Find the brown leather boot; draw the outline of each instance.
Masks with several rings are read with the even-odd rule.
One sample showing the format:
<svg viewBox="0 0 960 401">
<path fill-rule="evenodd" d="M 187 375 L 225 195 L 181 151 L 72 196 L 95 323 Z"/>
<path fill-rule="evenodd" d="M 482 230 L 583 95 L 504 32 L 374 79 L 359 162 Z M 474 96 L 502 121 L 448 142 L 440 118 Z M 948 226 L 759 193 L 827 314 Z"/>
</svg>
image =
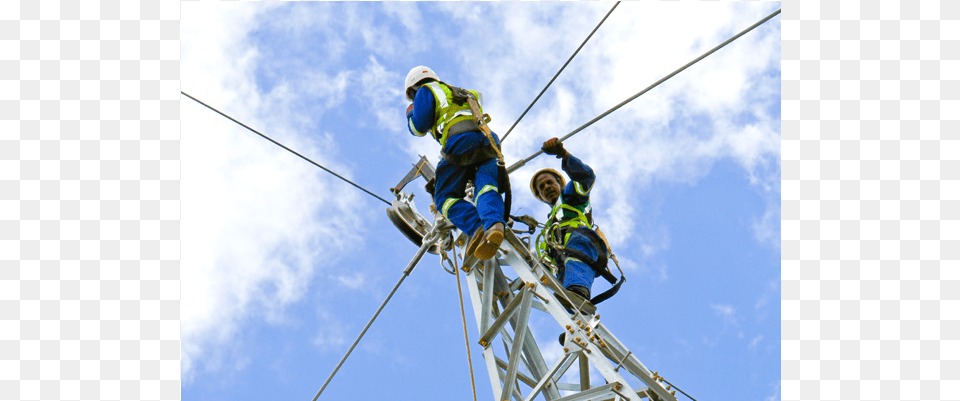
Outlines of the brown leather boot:
<svg viewBox="0 0 960 401">
<path fill-rule="evenodd" d="M 484 236 L 484 232 L 481 226 L 472 234 L 468 241 L 465 253 L 465 257 L 472 256 L 483 241 Z"/>
<path fill-rule="evenodd" d="M 482 242 L 476 250 L 476 258 L 483 260 L 489 259 L 495 256 L 498 249 L 504 238 L 504 224 L 498 222 L 485 231 Z"/>
</svg>

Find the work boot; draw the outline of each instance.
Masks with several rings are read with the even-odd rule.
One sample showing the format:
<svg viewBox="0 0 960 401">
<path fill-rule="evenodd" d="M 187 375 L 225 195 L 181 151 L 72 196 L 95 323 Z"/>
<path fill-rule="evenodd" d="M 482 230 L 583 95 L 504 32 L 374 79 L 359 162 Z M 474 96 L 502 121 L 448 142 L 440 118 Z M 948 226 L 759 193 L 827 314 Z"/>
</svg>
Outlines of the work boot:
<svg viewBox="0 0 960 401">
<path fill-rule="evenodd" d="M 475 256 L 479 259 L 484 260 L 489 259 L 496 255 L 498 249 L 504 238 L 504 227 L 503 223 L 498 222 L 485 231 L 482 242 L 476 250 Z"/>
<path fill-rule="evenodd" d="M 466 249 L 464 257 L 472 256 L 482 242 L 484 235 L 483 227 L 479 227 L 473 234 L 469 239 Z"/>
<path fill-rule="evenodd" d="M 580 312 L 590 315 L 594 314 L 596 310 L 596 306 L 591 303 L 589 299 L 589 290 L 585 287 L 577 285 L 572 285 L 568 288 L 564 288 L 564 294 L 568 295 L 565 299 L 561 294 L 555 294 L 562 305 L 571 311 L 575 308 L 579 308 Z M 568 302 L 566 298 L 570 299 L 573 305 Z"/>
<path fill-rule="evenodd" d="M 591 299 L 590 291 L 587 287 L 579 285 L 571 285 L 566 289 L 574 292 L 581 297 L 588 300 Z"/>
</svg>

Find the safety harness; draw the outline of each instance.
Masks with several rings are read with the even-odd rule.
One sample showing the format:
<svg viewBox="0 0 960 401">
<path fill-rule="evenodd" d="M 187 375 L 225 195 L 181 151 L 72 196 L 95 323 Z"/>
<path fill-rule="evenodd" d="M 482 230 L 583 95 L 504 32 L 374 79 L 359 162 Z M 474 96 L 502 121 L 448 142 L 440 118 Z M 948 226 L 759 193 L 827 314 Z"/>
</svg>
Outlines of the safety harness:
<svg viewBox="0 0 960 401">
<path fill-rule="evenodd" d="M 590 301 L 595 305 L 608 299 L 617 293 L 625 281 L 625 277 L 619 264 L 608 243 L 599 228 L 593 223 L 592 212 L 589 201 L 581 205 L 574 206 L 564 203 L 561 194 L 551 211 L 544 228 L 536 239 L 538 256 L 548 261 L 550 266 L 554 266 L 557 277 L 561 280 L 565 273 L 564 259 L 569 258 L 577 259 L 589 266 L 612 285 L 610 289 L 594 297 Z M 578 250 L 566 247 L 572 233 L 578 233 L 588 238 L 593 248 L 597 250 L 598 255 L 596 259 Z M 608 259 L 613 259 L 620 273 L 619 281 L 608 268 Z M 575 190 L 582 191 L 578 183 L 574 182 Z"/>
</svg>

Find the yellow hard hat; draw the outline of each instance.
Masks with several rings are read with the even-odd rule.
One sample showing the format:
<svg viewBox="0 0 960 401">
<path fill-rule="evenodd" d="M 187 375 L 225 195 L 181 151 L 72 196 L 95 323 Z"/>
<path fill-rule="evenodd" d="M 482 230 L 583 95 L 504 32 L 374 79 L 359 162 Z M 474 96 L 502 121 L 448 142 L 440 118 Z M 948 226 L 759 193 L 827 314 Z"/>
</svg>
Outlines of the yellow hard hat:
<svg viewBox="0 0 960 401">
<path fill-rule="evenodd" d="M 548 201 L 543 199 L 538 192 L 536 188 L 536 180 L 538 176 L 544 173 L 548 173 L 554 175 L 560 185 L 561 191 L 565 185 L 565 180 L 563 176 L 557 171 L 553 169 L 549 168 L 545 168 L 536 172 L 532 177 L 530 183 L 530 187 L 531 191 L 535 196 L 539 200 L 546 203 L 550 203 Z"/>
</svg>

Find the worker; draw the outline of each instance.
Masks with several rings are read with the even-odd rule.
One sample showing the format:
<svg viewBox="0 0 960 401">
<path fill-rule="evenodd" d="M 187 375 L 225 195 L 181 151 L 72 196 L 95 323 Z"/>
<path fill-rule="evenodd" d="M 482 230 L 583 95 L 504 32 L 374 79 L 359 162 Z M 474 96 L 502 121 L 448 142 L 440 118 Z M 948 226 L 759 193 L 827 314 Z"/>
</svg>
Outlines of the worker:
<svg viewBox="0 0 960 401">
<path fill-rule="evenodd" d="M 441 146 L 441 159 L 436 168 L 436 181 L 433 194 L 436 208 L 461 231 L 470 235 L 464 257 L 473 255 L 480 259 L 489 259 L 495 255 L 504 237 L 504 201 L 500 194 L 499 178 L 506 178 L 497 157 L 500 145 L 497 135 L 491 132 L 489 137 L 482 132 L 475 116 L 470 112 L 469 98 L 476 102 L 482 116 L 482 96 L 480 92 L 458 88 L 442 82 L 430 67 L 419 66 L 410 70 L 405 79 L 405 97 L 413 103 L 408 106 L 406 113 L 409 131 L 414 135 L 422 137 L 429 133 Z M 467 180 L 473 180 L 475 189 L 473 196 L 476 206 L 465 200 Z"/>
<path fill-rule="evenodd" d="M 597 177 L 590 167 L 564 149 L 563 144 L 556 137 L 543 142 L 542 152 L 562 159 L 561 168 L 572 180 L 566 184 L 564 177 L 554 169 L 544 168 L 534 174 L 530 183 L 531 190 L 537 199 L 552 206 L 537 246 L 547 254 L 547 259 L 554 265 L 557 278 L 562 284 L 566 297 L 557 294 L 559 300 L 567 309 L 578 308 L 584 313 L 593 314 L 596 308 L 591 301 L 591 290 L 595 277 L 602 276 L 612 283 L 617 282 L 607 268 L 608 248 L 602 236 L 595 230 L 590 203 L 590 192 Z M 598 296 L 595 302 L 599 302 L 611 296 L 620 288 L 617 284 L 614 289 Z"/>
</svg>

